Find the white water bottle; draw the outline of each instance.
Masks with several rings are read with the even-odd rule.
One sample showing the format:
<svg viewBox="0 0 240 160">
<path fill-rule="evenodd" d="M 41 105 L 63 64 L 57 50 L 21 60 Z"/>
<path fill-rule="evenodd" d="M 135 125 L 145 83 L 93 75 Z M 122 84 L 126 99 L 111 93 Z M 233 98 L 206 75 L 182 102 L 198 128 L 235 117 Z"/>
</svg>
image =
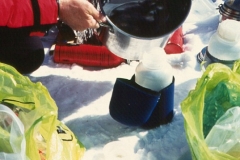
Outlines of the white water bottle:
<svg viewBox="0 0 240 160">
<path fill-rule="evenodd" d="M 171 84 L 173 80 L 172 68 L 170 64 L 167 61 L 166 54 L 163 48 L 158 47 L 154 48 L 149 52 L 144 54 L 142 59 L 141 61 L 136 68 L 135 73 L 135 82 L 139 85 L 145 88 L 147 88 L 154 91 L 159 91 Z"/>
<path fill-rule="evenodd" d="M 240 22 L 235 20 L 227 19 L 218 24 L 219 25 L 217 31 L 212 36 L 209 41 L 207 49 L 207 54 L 205 60 L 208 64 L 217 62 L 225 64 L 231 67 L 235 60 L 236 60 L 240 59 Z"/>
</svg>

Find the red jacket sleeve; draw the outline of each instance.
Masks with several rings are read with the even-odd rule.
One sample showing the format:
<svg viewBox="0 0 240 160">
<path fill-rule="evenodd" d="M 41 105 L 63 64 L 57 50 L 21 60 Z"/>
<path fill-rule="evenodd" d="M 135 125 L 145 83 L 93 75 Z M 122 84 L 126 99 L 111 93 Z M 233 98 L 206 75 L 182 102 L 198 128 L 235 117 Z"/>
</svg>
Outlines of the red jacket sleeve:
<svg viewBox="0 0 240 160">
<path fill-rule="evenodd" d="M 38 23 L 40 23 L 36 25 L 46 25 L 53 24 L 57 22 L 58 12 L 58 8 L 56 0 L 0 0 L 0 26 L 8 27 L 11 28 L 15 28 L 33 26 L 35 25 L 36 19 L 38 19 Z"/>
</svg>

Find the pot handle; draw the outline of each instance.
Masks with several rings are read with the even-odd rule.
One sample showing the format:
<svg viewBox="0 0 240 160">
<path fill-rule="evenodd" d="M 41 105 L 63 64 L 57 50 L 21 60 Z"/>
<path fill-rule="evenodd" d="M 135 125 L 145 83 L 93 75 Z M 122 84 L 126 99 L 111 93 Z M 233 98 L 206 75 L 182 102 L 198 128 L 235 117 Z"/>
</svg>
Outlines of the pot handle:
<svg viewBox="0 0 240 160">
<path fill-rule="evenodd" d="M 102 27 L 106 27 L 110 28 L 111 26 L 109 24 L 101 22 L 99 22 L 99 25 Z"/>
<path fill-rule="evenodd" d="M 101 28 L 102 27 L 109 28 L 109 30 L 110 32 L 114 33 L 113 27 L 109 24 L 108 23 L 98 22 Z"/>
</svg>

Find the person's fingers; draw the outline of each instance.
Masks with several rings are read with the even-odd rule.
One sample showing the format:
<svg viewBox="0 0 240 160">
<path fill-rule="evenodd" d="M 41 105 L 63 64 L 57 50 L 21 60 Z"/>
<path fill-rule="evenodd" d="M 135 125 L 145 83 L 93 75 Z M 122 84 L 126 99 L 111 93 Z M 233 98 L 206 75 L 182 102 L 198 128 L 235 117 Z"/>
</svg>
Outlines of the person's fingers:
<svg viewBox="0 0 240 160">
<path fill-rule="evenodd" d="M 95 28 L 99 28 L 100 26 L 98 22 L 96 20 Z"/>
<path fill-rule="evenodd" d="M 99 28 L 100 26 L 98 21 L 94 19 L 93 20 L 92 27 L 90 28 Z"/>
<path fill-rule="evenodd" d="M 94 19 L 95 19 L 99 22 L 105 22 L 106 21 L 106 17 L 100 12 L 97 13 L 93 15 Z"/>
<path fill-rule="evenodd" d="M 105 22 L 106 21 L 106 17 L 92 5 L 93 6 L 88 9 L 90 9 L 89 13 L 90 11 L 90 15 L 92 15 L 95 20 L 96 18 L 96 21 L 101 22 Z"/>
<path fill-rule="evenodd" d="M 69 25 L 72 29 L 81 31 L 88 28 L 98 28 L 100 27 L 99 23 L 102 22 L 106 21 L 106 19 L 101 12 L 98 11 L 91 3 L 86 0 L 71 0 L 73 1 L 65 0 L 61 0 L 60 3 L 60 11 L 59 18 L 64 22 Z"/>
<path fill-rule="evenodd" d="M 100 26 L 98 21 L 92 17 L 91 18 L 89 23 L 89 27 L 92 28 L 99 28 Z"/>
</svg>

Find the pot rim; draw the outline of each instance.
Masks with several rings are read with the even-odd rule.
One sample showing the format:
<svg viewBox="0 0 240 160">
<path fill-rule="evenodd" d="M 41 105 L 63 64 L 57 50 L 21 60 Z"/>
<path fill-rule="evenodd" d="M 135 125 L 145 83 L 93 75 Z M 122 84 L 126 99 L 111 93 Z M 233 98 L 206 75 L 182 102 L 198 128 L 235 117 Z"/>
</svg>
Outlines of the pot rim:
<svg viewBox="0 0 240 160">
<path fill-rule="evenodd" d="M 112 22 L 108 16 L 106 16 L 106 18 L 109 24 L 111 25 L 109 26 L 115 29 L 119 32 L 123 34 L 132 38 L 141 39 L 149 40 L 153 40 L 156 39 L 161 38 L 173 32 L 174 31 L 170 31 L 169 33 L 162 34 L 161 36 L 151 37 L 142 37 L 131 34 L 128 33 L 124 31 L 118 27 Z M 174 30 L 175 30 L 181 25 L 177 26 Z"/>
</svg>

